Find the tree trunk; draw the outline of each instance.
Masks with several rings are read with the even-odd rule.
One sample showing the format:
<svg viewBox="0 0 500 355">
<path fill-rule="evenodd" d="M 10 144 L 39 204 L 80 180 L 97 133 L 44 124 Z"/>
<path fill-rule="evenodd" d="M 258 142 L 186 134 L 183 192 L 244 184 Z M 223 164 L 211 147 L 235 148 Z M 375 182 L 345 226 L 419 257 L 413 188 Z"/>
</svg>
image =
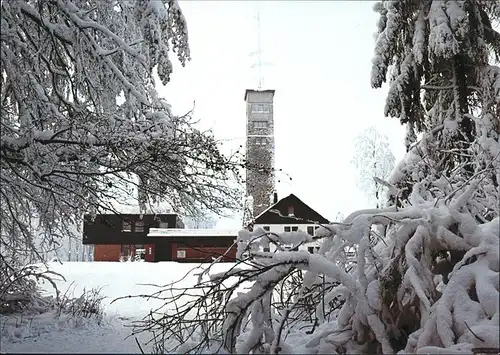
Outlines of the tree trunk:
<svg viewBox="0 0 500 355">
<path fill-rule="evenodd" d="M 376 141 L 373 149 L 373 153 L 372 156 L 374 161 L 373 170 L 374 176 L 378 175 L 377 174 L 376 167 L 377 169 L 376 154 Z M 377 208 L 380 208 L 379 203 L 379 199 L 378 184 L 375 180 L 374 182 L 375 186 L 376 209 Z"/>
<path fill-rule="evenodd" d="M 453 59 L 453 84 L 454 88 L 453 90 L 455 109 L 455 117 L 461 130 L 468 142 L 472 142 L 474 140 L 473 123 L 470 118 L 466 117 L 465 115 L 468 111 L 466 76 L 464 58 L 462 55 L 455 55 Z"/>
<path fill-rule="evenodd" d="M 468 149 L 469 143 L 473 142 L 475 135 L 473 123 L 470 118 L 465 115 L 468 113 L 468 100 L 466 81 L 467 78 L 465 66 L 465 58 L 461 55 L 455 55 L 453 59 L 453 93 L 454 99 L 455 117 L 462 137 L 456 138 L 467 142 L 465 143 L 458 143 L 457 147 L 462 150 Z M 469 164 L 464 167 L 467 172 L 473 174 L 474 168 Z M 459 163 L 463 163 L 467 158 L 459 156 Z"/>
<path fill-rule="evenodd" d="M 147 195 L 143 187 L 144 183 L 142 179 L 138 176 L 138 188 L 137 186 L 138 191 L 138 195 L 139 213 L 143 214 L 147 212 L 147 205 L 146 207 L 147 201 Z"/>
</svg>

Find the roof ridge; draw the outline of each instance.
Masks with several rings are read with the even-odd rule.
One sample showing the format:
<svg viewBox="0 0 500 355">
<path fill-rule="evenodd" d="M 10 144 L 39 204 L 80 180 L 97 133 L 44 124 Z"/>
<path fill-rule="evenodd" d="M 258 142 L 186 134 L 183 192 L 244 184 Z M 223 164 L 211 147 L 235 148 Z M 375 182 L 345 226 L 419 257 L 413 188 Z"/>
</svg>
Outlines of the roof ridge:
<svg viewBox="0 0 500 355">
<path fill-rule="evenodd" d="M 314 212 L 325 221 L 329 221 L 328 219 L 323 216 L 309 205 L 302 200 L 296 195 L 292 193 L 291 193 L 287 196 L 282 198 L 275 203 L 271 205 L 256 216 L 251 220 L 253 221 L 248 224 L 248 225 L 253 224 L 259 217 L 273 209 L 276 205 L 287 198 L 292 197 L 296 198 L 299 202 L 303 204 L 307 207 Z"/>
</svg>

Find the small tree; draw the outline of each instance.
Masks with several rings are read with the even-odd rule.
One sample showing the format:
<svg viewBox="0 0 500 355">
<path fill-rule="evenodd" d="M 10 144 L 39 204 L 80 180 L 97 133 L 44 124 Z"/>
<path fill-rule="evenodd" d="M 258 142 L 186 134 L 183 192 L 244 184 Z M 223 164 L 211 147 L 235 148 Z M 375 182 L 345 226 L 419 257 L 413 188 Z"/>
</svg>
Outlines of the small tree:
<svg viewBox="0 0 500 355">
<path fill-rule="evenodd" d="M 377 208 L 384 204 L 384 197 L 382 193 L 384 186 L 379 183 L 380 179 L 386 180 L 394 167 L 395 158 L 390 149 L 389 143 L 386 136 L 378 132 L 376 128 L 372 126 L 363 131 L 360 135 L 355 138 L 355 146 L 356 152 L 353 158 L 352 163 L 358 172 L 357 181 L 358 187 L 366 194 L 370 201 L 374 201 Z"/>
<path fill-rule="evenodd" d="M 215 227 L 217 223 L 217 219 L 214 216 L 207 213 L 208 214 L 191 217 L 187 217 L 183 218 L 183 220 L 186 226 L 186 228 L 203 229 L 211 229 Z"/>
<path fill-rule="evenodd" d="M 345 217 L 343 213 L 342 212 L 338 212 L 335 218 L 335 222 L 341 222 L 343 221 Z"/>
</svg>

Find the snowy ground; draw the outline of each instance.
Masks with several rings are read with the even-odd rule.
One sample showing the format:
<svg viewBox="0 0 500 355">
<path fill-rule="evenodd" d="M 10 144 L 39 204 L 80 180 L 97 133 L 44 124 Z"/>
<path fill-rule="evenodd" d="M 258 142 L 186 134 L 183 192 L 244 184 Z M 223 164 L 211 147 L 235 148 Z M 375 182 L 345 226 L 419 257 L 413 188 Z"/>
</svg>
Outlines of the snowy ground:
<svg viewBox="0 0 500 355">
<path fill-rule="evenodd" d="M 34 317 L 0 317 L 0 353 L 7 353 L 138 353 L 139 349 L 133 337 L 127 338 L 131 331 L 128 326 L 132 320 L 140 319 L 152 309 L 161 305 L 160 301 L 132 298 L 121 300 L 111 304 L 112 300 L 118 297 L 130 295 L 150 294 L 158 290 L 153 284 L 167 284 L 180 279 L 199 264 L 185 264 L 172 262 L 152 263 L 137 262 L 131 263 L 81 262 L 67 262 L 63 263 L 50 263 L 49 268 L 63 275 L 67 280 L 57 280 L 58 288 L 63 292 L 69 289 L 75 296 L 79 296 L 83 290 L 102 287 L 101 293 L 107 297 L 104 301 L 105 317 L 103 324 L 99 326 L 94 322 L 85 322 L 76 324 L 71 318 L 61 318 L 56 321 L 51 313 Z M 188 286 L 196 283 L 196 277 L 192 274 L 182 281 L 181 285 Z M 216 272 L 227 270 L 233 265 L 229 263 L 222 263 L 214 266 Z M 142 344 L 148 339 L 147 333 L 137 337 Z M 47 292 L 53 292 L 49 284 L 42 285 Z M 144 351 L 150 350 L 145 346 Z"/>
</svg>

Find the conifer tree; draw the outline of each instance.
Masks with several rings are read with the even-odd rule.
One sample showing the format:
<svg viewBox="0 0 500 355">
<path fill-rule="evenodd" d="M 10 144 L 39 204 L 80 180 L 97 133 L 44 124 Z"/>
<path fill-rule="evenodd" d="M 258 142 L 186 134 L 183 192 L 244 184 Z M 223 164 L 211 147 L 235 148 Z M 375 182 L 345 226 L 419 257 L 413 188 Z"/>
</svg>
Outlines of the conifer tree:
<svg viewBox="0 0 500 355">
<path fill-rule="evenodd" d="M 468 179 L 479 169 L 489 167 L 498 153 L 491 147 L 491 140 L 498 140 L 500 109 L 500 71 L 497 65 L 500 57 L 500 36 L 492 24 L 500 18 L 500 5 L 493 1 L 429 1 L 383 1 L 375 4 L 375 10 L 380 14 L 371 81 L 372 87 L 379 89 L 388 78 L 389 88 L 384 115 L 399 118 L 407 127 L 406 145 L 408 152 L 416 139 L 416 134 L 425 132 L 430 134 L 416 153 L 427 160 L 424 170 L 429 173 L 451 173 L 460 170 L 458 175 Z M 498 187 L 498 174 L 490 174 L 493 184 Z"/>
</svg>

